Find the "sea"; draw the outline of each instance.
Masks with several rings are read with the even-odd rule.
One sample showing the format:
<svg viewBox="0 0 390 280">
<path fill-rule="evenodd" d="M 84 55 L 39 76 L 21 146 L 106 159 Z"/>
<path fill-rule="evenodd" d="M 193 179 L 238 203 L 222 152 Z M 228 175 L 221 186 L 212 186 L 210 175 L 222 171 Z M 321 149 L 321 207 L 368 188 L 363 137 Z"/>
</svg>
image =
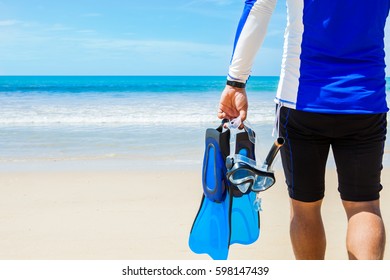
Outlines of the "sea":
<svg viewBox="0 0 390 280">
<path fill-rule="evenodd" d="M 73 170 L 110 170 L 169 169 L 174 168 L 187 169 L 200 168 L 203 159 L 204 137 L 206 128 L 217 128 L 221 122 L 217 117 L 218 102 L 227 77 L 221 76 L 0 76 L 0 171 L 25 170 L 61 170 L 65 168 Z M 249 101 L 248 121 L 257 134 L 257 158 L 261 160 L 266 154 L 275 139 L 272 135 L 275 107 L 274 99 L 279 77 L 251 77 L 247 89 Z"/>
</svg>

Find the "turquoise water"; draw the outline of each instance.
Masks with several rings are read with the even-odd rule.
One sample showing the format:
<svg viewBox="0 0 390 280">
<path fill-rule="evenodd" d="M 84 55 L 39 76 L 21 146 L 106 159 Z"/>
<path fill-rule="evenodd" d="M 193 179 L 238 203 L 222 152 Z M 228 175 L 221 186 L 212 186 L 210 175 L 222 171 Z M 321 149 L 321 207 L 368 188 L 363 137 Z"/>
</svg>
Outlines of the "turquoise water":
<svg viewBox="0 0 390 280">
<path fill-rule="evenodd" d="M 149 76 L 46 76 L 2 76 L 0 80 L 0 171 L 23 166 L 30 168 L 44 164 L 51 166 L 67 163 L 70 167 L 81 168 L 93 166 L 92 162 L 110 162 L 112 168 L 124 167 L 129 169 L 154 164 L 158 167 L 175 165 L 185 168 L 192 168 L 200 165 L 203 155 L 204 130 L 209 127 L 217 127 L 220 121 L 216 117 L 219 98 L 225 82 L 225 77 Z M 251 77 L 247 90 L 250 104 L 248 118 L 258 136 L 258 157 L 262 157 L 271 145 L 275 105 L 273 101 L 278 83 L 278 77 Z"/>
<path fill-rule="evenodd" d="M 219 126 L 216 115 L 219 98 L 225 82 L 225 77 L 183 77 L 137 76 L 125 77 L 120 76 L 62 77 L 51 76 L 45 77 L 14 76 L 0 78 L 0 148 L 0 168 L 6 168 L 10 166 L 38 166 L 42 163 L 75 163 L 83 161 L 85 167 L 94 160 L 121 163 L 128 168 L 136 168 L 152 162 L 158 165 L 168 165 L 175 164 L 190 168 L 200 163 L 203 155 L 203 140 L 205 128 Z M 263 129 L 257 135 L 266 135 L 272 141 L 271 135 L 274 107 L 273 98 L 279 77 L 253 77 L 248 90 L 250 94 L 250 111 L 249 120 Z"/>
<path fill-rule="evenodd" d="M 107 126 L 140 124 L 147 125 L 165 124 L 170 125 L 189 125 L 209 123 L 215 121 L 215 115 L 220 93 L 224 85 L 225 77 L 95 77 L 0 77 L 0 102 L 2 109 L 0 113 L 0 125 L 24 126 L 39 125 L 49 126 L 62 125 L 103 125 Z M 269 107 L 273 107 L 272 101 L 278 78 L 274 77 L 267 78 L 252 78 L 251 85 L 253 91 L 260 91 L 262 94 L 251 94 L 253 107 L 261 106 L 263 110 L 258 110 L 252 117 L 254 121 L 270 120 Z M 267 102 L 267 106 L 258 102 Z"/>
<path fill-rule="evenodd" d="M 29 94 L 33 92 L 50 94 L 58 94 L 62 95 L 66 94 L 89 93 L 107 93 L 111 95 L 121 94 L 126 95 L 142 92 L 154 93 L 159 92 L 173 93 L 178 92 L 182 93 L 185 92 L 208 92 L 218 90 L 223 87 L 226 80 L 225 76 L 0 76 L 0 93 L 14 93 L 16 92 Z M 275 91 L 279 78 L 277 77 L 251 77 L 248 88 L 258 91 Z"/>
</svg>

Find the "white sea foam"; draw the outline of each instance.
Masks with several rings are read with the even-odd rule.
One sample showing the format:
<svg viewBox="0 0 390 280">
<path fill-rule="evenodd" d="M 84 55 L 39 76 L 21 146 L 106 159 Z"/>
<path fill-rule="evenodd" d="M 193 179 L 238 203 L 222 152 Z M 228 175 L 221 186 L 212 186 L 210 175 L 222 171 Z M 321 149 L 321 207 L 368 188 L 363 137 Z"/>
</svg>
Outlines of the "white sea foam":
<svg viewBox="0 0 390 280">
<path fill-rule="evenodd" d="M 16 101 L 11 98 L 2 101 L 2 108 L 0 112 L 0 125 L 45 125 L 66 124 L 70 125 L 85 124 L 102 124 L 113 125 L 118 124 L 123 125 L 130 124 L 152 125 L 169 124 L 191 125 L 212 123 L 216 120 L 217 100 L 213 99 L 207 100 L 203 100 L 199 98 L 179 98 L 175 100 L 171 98 L 166 99 L 154 100 L 115 99 L 87 99 L 73 98 L 42 99 L 38 100 L 25 99 Z M 274 106 L 272 102 L 255 101 L 251 105 L 249 113 L 250 120 L 253 122 L 268 123 L 272 122 L 274 118 Z"/>
</svg>

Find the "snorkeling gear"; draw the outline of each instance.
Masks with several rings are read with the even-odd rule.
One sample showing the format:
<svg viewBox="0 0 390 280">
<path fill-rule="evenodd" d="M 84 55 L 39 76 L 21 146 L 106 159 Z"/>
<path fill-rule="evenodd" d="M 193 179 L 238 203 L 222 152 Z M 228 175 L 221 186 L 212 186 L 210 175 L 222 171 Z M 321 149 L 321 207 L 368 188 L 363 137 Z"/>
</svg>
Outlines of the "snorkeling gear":
<svg viewBox="0 0 390 280">
<path fill-rule="evenodd" d="M 275 180 L 274 173 L 271 169 L 272 164 L 279 150 L 284 143 L 284 138 L 279 137 L 273 144 L 262 166 L 258 167 L 255 161 L 249 158 L 239 154 L 229 155 L 226 160 L 226 166 L 228 171 L 226 175 L 231 184 L 237 187 L 242 193 L 246 193 L 250 189 L 254 192 L 260 192 L 266 190 L 275 184 Z"/>
<path fill-rule="evenodd" d="M 231 150 L 235 153 L 240 154 L 251 159 L 255 160 L 254 143 L 254 138 L 249 135 L 245 129 L 235 134 L 236 139 L 235 143 L 230 143 L 230 139 L 233 129 L 223 127 L 228 122 L 225 119 L 217 129 L 206 129 L 205 149 L 202 172 L 202 179 L 203 193 L 200 207 L 192 226 L 189 238 L 189 246 L 193 252 L 200 254 L 205 253 L 214 259 L 227 259 L 230 245 L 235 243 L 240 244 L 251 244 L 257 240 L 260 232 L 259 214 L 253 207 L 256 197 L 255 193 L 250 193 L 244 194 L 230 184 L 226 177 L 227 170 L 225 161 Z"/>
<path fill-rule="evenodd" d="M 203 193 L 200 207 L 191 229 L 189 239 L 189 246 L 193 252 L 200 254 L 205 253 L 214 259 L 227 259 L 231 244 L 252 244 L 257 240 L 260 234 L 260 222 L 259 211 L 261 207 L 261 201 L 256 192 L 266 189 L 275 183 L 275 178 L 270 168 L 275 157 L 282 143 L 274 144 L 261 169 L 256 166 L 255 151 L 256 136 L 249 124 L 245 121 L 243 129 L 239 129 L 242 121 L 238 118 L 230 121 L 224 120 L 217 129 L 206 129 L 205 150 L 202 173 L 202 179 Z"/>
<path fill-rule="evenodd" d="M 205 148 L 202 171 L 202 181 L 203 191 L 201 204 L 191 229 L 189 239 L 189 246 L 193 252 L 198 254 L 207 253 L 212 259 L 227 259 L 230 236 L 230 226 L 229 222 L 230 214 L 230 201 L 228 193 L 228 183 L 225 176 L 226 172 L 225 159 L 229 152 L 228 144 L 230 132 L 229 130 L 223 131 L 223 123 L 216 129 L 210 128 L 206 130 L 205 139 Z"/>
</svg>

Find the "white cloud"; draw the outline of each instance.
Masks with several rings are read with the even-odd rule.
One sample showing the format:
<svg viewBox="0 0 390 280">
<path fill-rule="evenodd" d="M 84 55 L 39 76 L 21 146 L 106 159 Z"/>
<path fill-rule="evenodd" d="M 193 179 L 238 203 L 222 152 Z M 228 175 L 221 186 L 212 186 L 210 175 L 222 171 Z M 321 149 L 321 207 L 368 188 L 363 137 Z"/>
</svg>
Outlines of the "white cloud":
<svg viewBox="0 0 390 280">
<path fill-rule="evenodd" d="M 15 20 L 1 20 L 0 22 L 0 26 L 11 26 L 15 25 L 19 23 L 19 21 Z"/>
<path fill-rule="evenodd" d="M 55 24 L 47 28 L 47 30 L 52 31 L 67 31 L 72 30 L 72 29 L 62 24 Z"/>
<path fill-rule="evenodd" d="M 86 29 L 76 30 L 60 24 L 49 25 L 37 24 L 30 25 L 23 22 L 11 30 L 0 31 L 0 59 L 2 63 L 2 72 L 6 74 L 120 74 L 140 75 L 155 74 L 209 74 L 224 73 L 231 51 L 231 45 L 206 44 L 176 40 L 135 40 L 124 37 L 114 37 L 104 36 L 92 30 Z"/>
<path fill-rule="evenodd" d="M 204 44 L 191 42 L 179 41 L 148 40 L 137 40 L 117 39 L 99 38 L 94 39 L 90 38 L 76 40 L 85 48 L 97 52 L 101 52 L 102 54 L 111 52 L 117 55 L 120 54 L 135 55 L 147 57 L 153 55 L 157 57 L 159 56 L 164 57 L 169 57 L 184 56 L 191 57 L 195 56 L 207 58 L 216 57 L 228 57 L 231 50 L 231 46 L 218 45 L 214 44 Z"/>
</svg>

